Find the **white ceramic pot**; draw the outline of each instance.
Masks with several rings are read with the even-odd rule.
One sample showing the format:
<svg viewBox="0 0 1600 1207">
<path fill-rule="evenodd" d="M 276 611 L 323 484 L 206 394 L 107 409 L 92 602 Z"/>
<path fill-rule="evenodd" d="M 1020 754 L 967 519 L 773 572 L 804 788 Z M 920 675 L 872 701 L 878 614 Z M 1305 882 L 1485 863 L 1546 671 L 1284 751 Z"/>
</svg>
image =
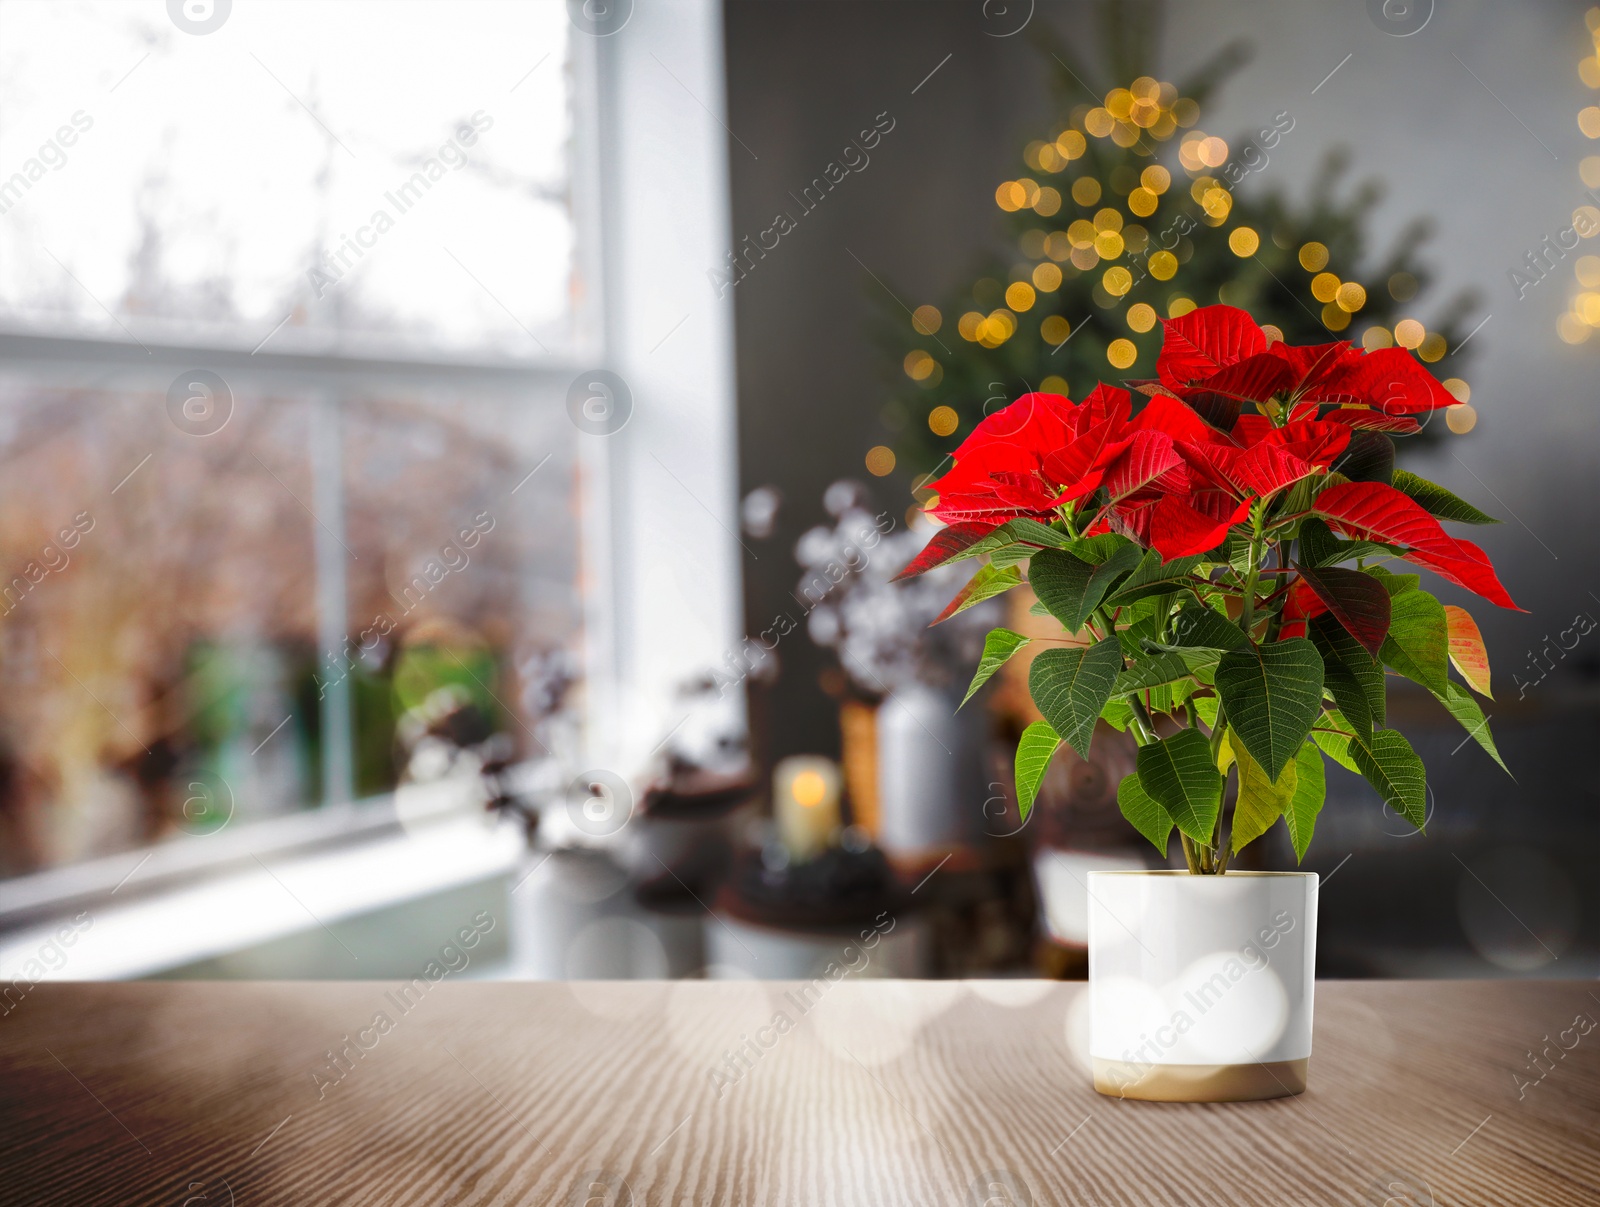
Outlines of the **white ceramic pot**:
<svg viewBox="0 0 1600 1207">
<path fill-rule="evenodd" d="M 1089 872 L 1090 1049 L 1096 1090 L 1112 1096 L 1167 1101 L 1241 1101 L 1297 1094 L 1305 1089 L 1311 1051 L 1318 879 L 1316 873 L 1236 872 L 1207 877 L 1181 871 Z"/>
</svg>

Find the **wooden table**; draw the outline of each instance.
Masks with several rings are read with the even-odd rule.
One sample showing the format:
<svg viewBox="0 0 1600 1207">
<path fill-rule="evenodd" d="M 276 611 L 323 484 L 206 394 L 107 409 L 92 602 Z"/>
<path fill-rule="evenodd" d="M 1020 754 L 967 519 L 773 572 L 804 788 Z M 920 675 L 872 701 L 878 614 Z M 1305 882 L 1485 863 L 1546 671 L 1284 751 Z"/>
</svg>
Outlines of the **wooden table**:
<svg viewBox="0 0 1600 1207">
<path fill-rule="evenodd" d="M 1600 1031 L 1578 1034 L 1600 1020 L 1593 982 L 1320 983 L 1310 1090 L 1300 1098 L 1219 1107 L 1122 1102 L 1094 1094 L 1067 1037 L 1082 1007 L 1082 986 L 1036 982 L 841 982 L 799 997 L 796 985 L 743 983 L 498 984 L 445 982 L 400 997 L 388 983 L 209 983 L 39 984 L 0 1021 L 0 1204 L 95 1204 L 605 1204 L 1148 1204 L 1592 1204 L 1600 1202 Z"/>
</svg>

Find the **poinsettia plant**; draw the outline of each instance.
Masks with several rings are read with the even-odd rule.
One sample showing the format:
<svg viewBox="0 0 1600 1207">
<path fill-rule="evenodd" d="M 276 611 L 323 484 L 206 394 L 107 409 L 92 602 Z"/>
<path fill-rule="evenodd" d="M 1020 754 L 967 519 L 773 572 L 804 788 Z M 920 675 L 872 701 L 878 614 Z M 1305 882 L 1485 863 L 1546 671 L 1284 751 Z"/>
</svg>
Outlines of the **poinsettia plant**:
<svg viewBox="0 0 1600 1207">
<path fill-rule="evenodd" d="M 1294 348 L 1273 340 L 1242 310 L 1217 304 L 1165 322 L 1157 379 L 1128 382 L 1145 400 L 1136 414 L 1131 391 L 1101 384 L 1081 402 L 1034 392 L 984 419 L 958 449 L 929 510 L 944 524 L 900 577 L 963 558 L 986 559 L 939 619 L 1025 583 L 1064 631 L 1059 639 L 1037 639 L 1001 627 L 990 632 L 967 699 L 1013 655 L 1036 639 L 1051 645 L 1032 660 L 1028 687 L 1043 720 L 1027 726 L 1016 754 L 1016 788 L 1025 819 L 1050 759 L 1063 742 L 1087 759 L 1097 719 L 1134 734 L 1138 769 L 1118 786 L 1120 811 L 1165 855 L 1175 828 L 1191 872 L 1222 874 L 1231 856 L 1283 818 L 1297 856 L 1303 858 L 1325 795 L 1324 755 L 1365 777 L 1392 808 L 1420 830 L 1425 820 L 1425 767 L 1403 735 L 1386 726 L 1386 674 L 1402 675 L 1428 689 L 1503 768 L 1475 692 L 1490 696 L 1490 668 L 1478 627 L 1466 609 L 1443 604 L 1394 562 L 1410 562 L 1505 608 L 1517 608 L 1481 548 L 1445 532 L 1440 520 L 1479 524 L 1496 521 L 1442 487 L 1395 466 L 1393 437 L 1420 431 L 1419 417 L 1457 401 L 1406 349 L 1365 350 L 1346 342 Z"/>
</svg>

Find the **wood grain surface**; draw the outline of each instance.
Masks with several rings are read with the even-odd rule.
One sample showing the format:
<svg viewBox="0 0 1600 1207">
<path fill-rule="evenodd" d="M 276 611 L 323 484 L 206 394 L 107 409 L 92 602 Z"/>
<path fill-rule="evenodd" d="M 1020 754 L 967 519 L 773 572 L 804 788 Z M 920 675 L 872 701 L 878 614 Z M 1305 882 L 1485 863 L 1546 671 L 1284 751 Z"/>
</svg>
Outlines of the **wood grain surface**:
<svg viewBox="0 0 1600 1207">
<path fill-rule="evenodd" d="M 0 1202 L 7 1204 L 239 1204 L 698 1204 L 1384 1204 L 1592 1204 L 1600 1202 L 1600 1025 L 1584 1036 L 1578 1015 L 1600 1023 L 1594 982 L 1331 982 L 1319 984 L 1309 1092 L 1295 1099 L 1211 1106 L 1123 1102 L 1094 1094 L 1069 1037 L 1084 1004 L 1082 986 L 1034 982 L 844 982 L 803 997 L 783 983 L 439 983 L 404 1003 L 385 982 L 40 984 L 0 1020 Z"/>
</svg>

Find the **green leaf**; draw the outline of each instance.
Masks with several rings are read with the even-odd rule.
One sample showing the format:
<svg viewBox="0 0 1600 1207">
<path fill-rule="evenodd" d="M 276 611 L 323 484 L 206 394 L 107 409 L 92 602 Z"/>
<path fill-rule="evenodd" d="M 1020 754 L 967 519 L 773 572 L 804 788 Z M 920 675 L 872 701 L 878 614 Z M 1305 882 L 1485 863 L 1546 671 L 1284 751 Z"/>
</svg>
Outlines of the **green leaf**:
<svg viewBox="0 0 1600 1207">
<path fill-rule="evenodd" d="M 1040 602 L 1072 634 L 1082 629 L 1092 608 L 1085 603 L 1090 581 L 1096 567 L 1071 553 L 1060 550 L 1045 550 L 1034 555 L 1029 566 L 1029 581 Z"/>
<path fill-rule="evenodd" d="M 1443 487 L 1404 469 L 1396 469 L 1393 474 L 1392 485 L 1407 495 L 1427 511 L 1442 520 L 1450 520 L 1479 525 L 1501 523 L 1498 519 L 1488 515 Z"/>
<path fill-rule="evenodd" d="M 1234 650 L 1246 644 L 1246 637 L 1240 629 L 1209 607 L 1196 603 L 1181 609 L 1173 620 L 1174 644 L 1180 647 L 1213 649 L 1225 651 Z"/>
<path fill-rule="evenodd" d="M 1007 551 L 1004 556 L 1021 561 L 1040 548 L 1062 548 L 1072 540 L 1064 533 L 1030 518 L 1019 518 L 1010 521 L 956 552 L 946 560 L 953 562 L 987 554 L 992 557 L 1003 550 Z"/>
<path fill-rule="evenodd" d="M 1283 814 L 1298 861 L 1302 860 L 1311 839 L 1317 817 L 1324 802 L 1326 793 L 1326 772 L 1318 746 L 1307 742 L 1296 755 L 1295 766 L 1297 775 L 1296 788 Z"/>
<path fill-rule="evenodd" d="M 1122 548 L 1131 547 L 1131 543 L 1127 538 L 1115 533 L 1104 533 L 1093 537 L 1079 538 L 1068 543 L 1065 547 L 1082 559 L 1094 565 L 1101 565 Z"/>
<path fill-rule="evenodd" d="M 1136 774 L 1129 774 L 1120 782 L 1117 794 L 1119 808 L 1125 818 L 1166 857 L 1171 832 L 1174 827 L 1172 818 L 1161 805 L 1149 796 L 1142 786 Z"/>
<path fill-rule="evenodd" d="M 1306 564 L 1319 567 L 1331 566 L 1360 557 L 1381 556 L 1393 556 L 1394 550 L 1389 546 L 1369 541 L 1344 541 L 1335 536 L 1323 519 L 1310 517 L 1301 523 L 1299 532 L 1300 548 L 1300 560 Z"/>
<path fill-rule="evenodd" d="M 1014 654 L 1029 643 L 1031 638 L 1001 627 L 991 630 L 986 636 L 982 655 L 979 665 L 959 708 L 964 705 L 993 674 Z"/>
<path fill-rule="evenodd" d="M 1424 827 L 1426 814 L 1426 786 L 1424 766 L 1408 742 L 1398 731 L 1386 729 L 1374 731 L 1370 745 L 1354 739 L 1349 743 L 1349 755 L 1359 771 L 1394 810 L 1421 831 Z"/>
<path fill-rule="evenodd" d="M 1297 786 L 1297 765 L 1293 759 L 1274 782 L 1251 756 L 1235 732 L 1230 727 L 1227 740 L 1233 751 L 1239 774 L 1239 790 L 1232 821 L 1231 846 L 1235 853 L 1266 832 L 1285 811 L 1293 797 Z"/>
<path fill-rule="evenodd" d="M 1186 728 L 1168 738 L 1140 747 L 1136 756 L 1138 779 L 1145 792 L 1164 809 L 1182 832 L 1196 842 L 1211 844 L 1220 805 L 1224 778 L 1212 761 L 1208 739 L 1199 729 Z"/>
<path fill-rule="evenodd" d="M 1036 705 L 1055 731 L 1084 759 L 1088 758 L 1095 723 L 1110 697 L 1113 684 L 1123 665 L 1123 655 L 1119 642 L 1112 636 L 1086 648 L 1046 650 L 1035 658 L 1030 669 L 1029 690 Z"/>
<path fill-rule="evenodd" d="M 1385 585 L 1392 598 L 1401 594 L 1420 589 L 1420 575 L 1405 573 L 1395 573 L 1380 567 L 1368 567 L 1365 572 L 1376 578 Z"/>
<path fill-rule="evenodd" d="M 982 566 L 932 623 L 937 624 L 983 601 L 1003 593 L 1020 584 L 1022 580 L 1021 573 L 1013 566 L 999 567 L 987 564 Z"/>
<path fill-rule="evenodd" d="M 1133 718 L 1133 709 L 1127 697 L 1112 697 L 1101 711 L 1101 719 L 1120 732 L 1126 732 Z"/>
<path fill-rule="evenodd" d="M 1339 765 L 1358 775 L 1361 771 L 1350 755 L 1352 725 L 1337 709 L 1328 711 L 1316 724 L 1311 736 L 1316 745 Z M 1370 738 L 1364 739 L 1370 746 Z"/>
<path fill-rule="evenodd" d="M 1374 727 L 1385 723 L 1386 707 L 1386 683 L 1382 665 L 1332 616 L 1320 616 L 1311 621 L 1309 627 L 1310 637 L 1324 661 L 1324 686 L 1347 719 L 1363 734 L 1369 734 Z"/>
<path fill-rule="evenodd" d="M 1274 782 L 1307 737 L 1321 708 L 1324 673 L 1322 657 L 1309 639 L 1295 638 L 1259 646 L 1250 644 L 1222 655 L 1215 676 L 1216 688 L 1226 707 L 1228 722 L 1251 755 Z"/>
<path fill-rule="evenodd" d="M 1189 679 L 1195 673 L 1190 661 L 1179 653 L 1167 652 L 1145 655 L 1132 667 L 1118 674 L 1112 690 L 1113 695 L 1125 695 L 1154 688 Z"/>
<path fill-rule="evenodd" d="M 1489 728 L 1487 720 L 1473 696 L 1464 688 L 1453 681 L 1447 681 L 1444 695 L 1436 695 L 1452 715 L 1507 774 L 1511 774 L 1498 751 Z"/>
<path fill-rule="evenodd" d="M 1390 629 L 1379 652 L 1384 663 L 1438 695 L 1446 691 L 1448 660 L 1448 624 L 1443 605 L 1429 592 L 1414 589 L 1393 597 Z"/>
<path fill-rule="evenodd" d="M 1206 560 L 1203 555 L 1179 558 L 1163 563 L 1158 553 L 1151 549 L 1127 578 L 1119 584 L 1108 600 L 1112 605 L 1131 602 L 1147 593 L 1157 593 L 1169 590 L 1191 575 L 1192 571 Z"/>
<path fill-rule="evenodd" d="M 1086 612 L 1091 612 L 1098 607 L 1112 586 L 1139 566 L 1145 552 L 1136 545 L 1128 543 L 1121 546 L 1096 568 L 1090 579 L 1086 594 Z"/>
<path fill-rule="evenodd" d="M 1015 780 L 1021 820 L 1025 823 L 1037 798 L 1039 786 L 1053 756 L 1062 740 L 1045 722 L 1034 722 L 1027 726 L 1019 742 L 1015 758 Z"/>
</svg>

